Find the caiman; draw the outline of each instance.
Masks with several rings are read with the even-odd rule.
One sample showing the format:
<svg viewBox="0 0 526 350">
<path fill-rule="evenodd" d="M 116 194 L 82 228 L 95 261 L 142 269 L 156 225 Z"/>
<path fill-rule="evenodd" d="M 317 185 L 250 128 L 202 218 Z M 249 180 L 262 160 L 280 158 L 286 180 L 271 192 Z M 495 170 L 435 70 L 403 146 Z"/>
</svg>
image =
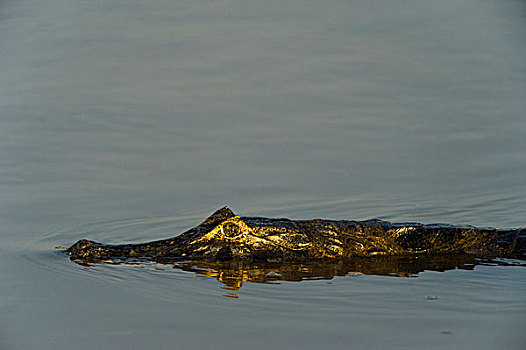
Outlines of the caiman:
<svg viewBox="0 0 526 350">
<path fill-rule="evenodd" d="M 293 220 L 282 218 L 240 217 L 227 207 L 223 207 L 197 226 L 175 237 L 139 244 L 128 244 L 108 245 L 84 239 L 77 242 L 66 250 L 73 261 L 98 262 L 108 259 L 126 259 L 149 260 L 162 262 L 173 261 L 241 261 L 296 262 L 330 259 L 351 259 L 359 257 L 380 256 L 406 256 L 440 254 L 468 254 L 484 257 L 500 257 L 526 259 L 526 229 L 509 229 L 479 228 L 471 226 L 455 226 L 439 224 L 395 223 L 379 220 L 356 221 L 348 220 Z"/>
</svg>

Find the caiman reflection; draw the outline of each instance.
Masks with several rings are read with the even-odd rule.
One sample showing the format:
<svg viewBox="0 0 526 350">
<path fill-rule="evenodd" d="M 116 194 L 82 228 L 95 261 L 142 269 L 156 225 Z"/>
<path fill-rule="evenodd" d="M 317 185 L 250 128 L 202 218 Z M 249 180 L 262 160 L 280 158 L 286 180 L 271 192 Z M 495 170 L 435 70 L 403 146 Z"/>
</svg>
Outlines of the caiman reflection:
<svg viewBox="0 0 526 350">
<path fill-rule="evenodd" d="M 441 272 L 457 269 L 472 270 L 479 264 L 521 265 L 520 262 L 475 258 L 473 255 L 462 255 L 427 255 L 415 257 L 386 256 L 374 257 L 361 257 L 351 260 L 314 261 L 306 263 L 259 263 L 249 264 L 237 261 L 221 262 L 190 262 L 182 264 L 176 264 L 175 267 L 211 278 L 215 278 L 225 286 L 227 290 L 236 291 L 240 289 L 244 282 L 259 283 L 275 283 L 279 281 L 290 281 L 297 282 L 305 280 L 330 280 L 338 276 L 374 275 L 396 277 L 415 277 L 423 271 L 436 271 Z"/>
<path fill-rule="evenodd" d="M 526 267 L 526 262 L 521 260 L 478 258 L 470 254 L 424 254 L 416 256 L 384 256 L 356 257 L 352 259 L 333 259 L 317 260 L 299 263 L 295 262 L 251 262 L 234 260 L 228 261 L 188 261 L 178 262 L 158 261 L 171 265 L 175 268 L 218 280 L 226 291 L 237 292 L 246 282 L 255 283 L 277 283 L 281 281 L 298 282 L 305 280 L 330 280 L 336 277 L 367 275 L 372 275 L 394 277 L 417 277 L 419 273 L 426 271 L 442 272 L 455 269 L 472 270 L 478 265 L 519 266 Z M 131 265 L 140 264 L 142 260 L 92 260 L 88 263 L 84 260 L 73 260 L 77 263 L 87 266 L 94 264 L 104 263 L 118 265 Z M 237 297 L 236 293 L 228 293 L 224 296 Z"/>
</svg>

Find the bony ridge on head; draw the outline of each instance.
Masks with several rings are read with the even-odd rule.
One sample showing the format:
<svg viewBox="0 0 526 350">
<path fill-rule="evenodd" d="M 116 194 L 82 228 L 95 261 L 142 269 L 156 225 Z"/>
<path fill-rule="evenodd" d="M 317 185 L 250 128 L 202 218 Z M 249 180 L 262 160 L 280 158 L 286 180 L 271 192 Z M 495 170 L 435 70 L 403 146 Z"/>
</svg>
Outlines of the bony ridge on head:
<svg viewBox="0 0 526 350">
<path fill-rule="evenodd" d="M 229 239 L 238 239 L 246 236 L 246 235 L 251 229 L 241 220 L 240 216 L 235 216 L 235 217 L 224 220 L 205 236 L 209 239 L 212 238 Z"/>
</svg>

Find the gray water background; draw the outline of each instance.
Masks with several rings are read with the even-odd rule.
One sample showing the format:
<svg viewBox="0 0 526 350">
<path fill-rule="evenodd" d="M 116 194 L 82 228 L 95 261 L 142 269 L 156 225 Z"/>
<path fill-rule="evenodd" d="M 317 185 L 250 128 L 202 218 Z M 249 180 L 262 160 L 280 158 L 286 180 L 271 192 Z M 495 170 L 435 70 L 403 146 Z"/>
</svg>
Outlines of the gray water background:
<svg viewBox="0 0 526 350">
<path fill-rule="evenodd" d="M 239 214 L 304 218 L 387 219 L 503 227 L 526 227 L 526 4 L 522 1 L 160 1 L 0 1 L 0 349 L 109 348 L 266 348 L 521 349 L 525 348 L 526 282 L 523 268 L 480 266 L 473 271 L 424 272 L 414 279 L 362 276 L 269 285 L 246 283 L 237 294 L 238 299 L 226 298 L 220 282 L 156 265 L 79 267 L 52 249 L 57 245 L 68 245 L 83 237 L 109 242 L 136 242 L 166 237 L 194 226 L 217 208 L 227 204 Z M 426 295 L 439 295 L 439 300 L 426 301 Z"/>
</svg>

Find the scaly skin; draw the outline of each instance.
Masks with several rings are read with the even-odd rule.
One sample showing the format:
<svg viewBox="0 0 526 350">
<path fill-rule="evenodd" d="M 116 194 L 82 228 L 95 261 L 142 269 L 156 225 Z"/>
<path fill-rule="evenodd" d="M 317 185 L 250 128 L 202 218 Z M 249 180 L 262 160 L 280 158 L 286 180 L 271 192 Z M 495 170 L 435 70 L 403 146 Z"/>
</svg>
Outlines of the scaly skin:
<svg viewBox="0 0 526 350">
<path fill-rule="evenodd" d="M 378 255 L 409 256 L 413 255 L 450 253 L 469 254 L 480 256 L 526 258 L 526 229 L 499 230 L 490 228 L 477 228 L 469 226 L 428 225 L 416 224 L 396 224 L 381 220 L 358 221 L 336 220 L 294 220 L 236 216 L 227 206 L 218 210 L 201 224 L 178 236 L 163 240 L 139 244 L 107 245 L 82 239 L 66 250 L 73 260 L 91 262 L 107 259 L 146 259 L 156 261 L 198 260 L 203 261 L 265 261 L 269 262 L 294 261 L 298 262 L 325 259 L 348 259 Z"/>
</svg>

